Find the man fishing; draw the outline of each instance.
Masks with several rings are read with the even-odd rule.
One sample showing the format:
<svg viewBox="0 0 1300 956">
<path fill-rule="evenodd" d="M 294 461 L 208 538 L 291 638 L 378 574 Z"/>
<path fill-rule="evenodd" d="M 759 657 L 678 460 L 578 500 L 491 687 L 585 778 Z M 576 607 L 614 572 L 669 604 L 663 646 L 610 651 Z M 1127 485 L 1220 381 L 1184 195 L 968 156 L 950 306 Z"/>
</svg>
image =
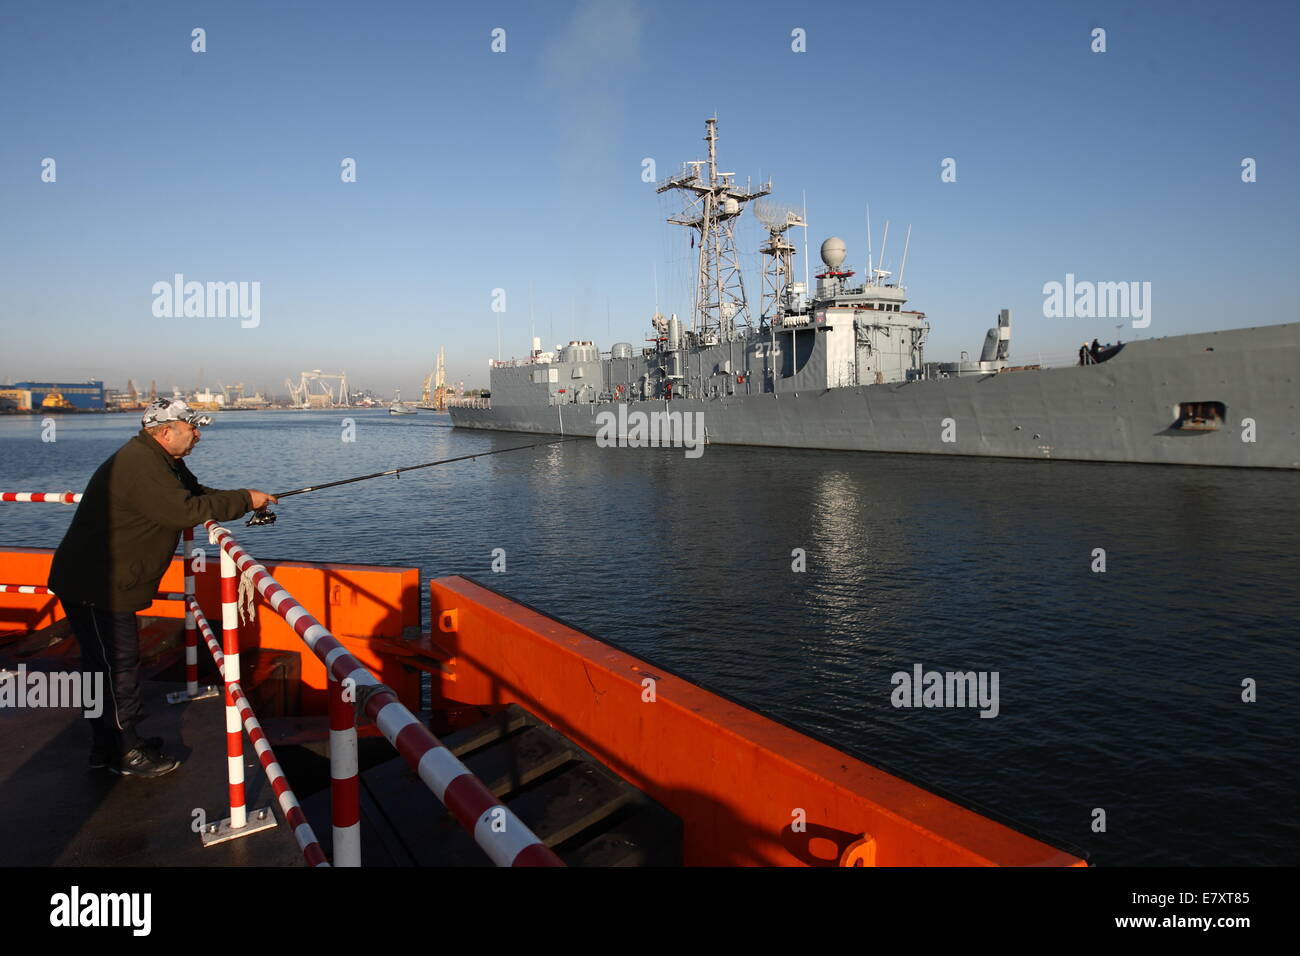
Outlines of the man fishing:
<svg viewBox="0 0 1300 956">
<path fill-rule="evenodd" d="M 93 738 L 90 766 L 129 776 L 158 777 L 177 769 L 179 761 L 163 754 L 160 737 L 140 738 L 136 729 L 143 717 L 140 689 L 138 611 L 149 607 L 173 556 L 182 531 L 208 520 L 228 521 L 277 501 L 275 496 L 256 490 L 218 490 L 201 485 L 182 460 L 200 441 L 200 428 L 212 422 L 180 400 L 158 399 L 143 414 L 141 430 L 98 468 L 89 482 L 69 528 L 54 556 L 48 585 L 59 598 L 81 649 L 83 671 L 100 672 L 109 697 L 98 718 L 90 718 Z"/>
</svg>

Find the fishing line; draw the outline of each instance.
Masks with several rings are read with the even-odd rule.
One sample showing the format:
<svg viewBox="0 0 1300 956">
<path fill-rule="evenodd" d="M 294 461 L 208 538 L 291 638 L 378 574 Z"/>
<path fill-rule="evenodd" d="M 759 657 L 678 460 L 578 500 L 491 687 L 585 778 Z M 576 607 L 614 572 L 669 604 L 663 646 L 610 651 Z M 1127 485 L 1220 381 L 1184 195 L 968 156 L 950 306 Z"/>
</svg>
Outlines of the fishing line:
<svg viewBox="0 0 1300 956">
<path fill-rule="evenodd" d="M 385 476 L 396 475 L 400 477 L 400 473 L 449 463 L 474 459 L 519 450 L 542 447 L 578 440 L 578 437 L 568 437 L 555 440 L 481 452 L 454 457 L 411 466 L 406 466 L 356 477 L 328 482 L 279 493 L 273 496 L 278 499 Z M 264 508 L 254 511 L 244 526 L 252 526 L 273 524 L 276 520 L 276 514 Z"/>
</svg>

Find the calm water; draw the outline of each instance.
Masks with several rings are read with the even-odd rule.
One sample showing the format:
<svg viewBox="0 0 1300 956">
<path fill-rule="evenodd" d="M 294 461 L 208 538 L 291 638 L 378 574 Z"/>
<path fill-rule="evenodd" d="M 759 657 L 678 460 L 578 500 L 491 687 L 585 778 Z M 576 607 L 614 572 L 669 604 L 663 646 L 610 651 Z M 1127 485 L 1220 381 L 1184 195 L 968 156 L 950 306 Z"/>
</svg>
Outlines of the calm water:
<svg viewBox="0 0 1300 956">
<path fill-rule="evenodd" d="M 1300 843 L 1296 814 L 1300 593 L 1300 500 L 1295 473 L 963 459 L 716 447 L 694 461 L 673 450 L 622 450 L 577 442 L 444 466 L 288 499 L 275 526 L 236 530 L 254 556 L 418 566 L 425 577 L 462 572 L 839 746 L 1090 852 L 1097 864 L 1294 864 Z M 403 418 L 361 411 L 354 443 L 341 442 L 340 413 L 228 413 L 209 429 L 188 463 L 205 485 L 276 490 L 530 441 L 527 437 L 454 431 L 434 412 Z M 42 443 L 38 418 L 0 417 L 0 490 L 79 490 L 96 466 L 136 431 L 126 415 L 59 418 L 56 443 Z M 895 709 L 890 675 L 918 663 L 928 670 L 998 671 L 1000 714 L 983 720 L 975 709 Z M 55 546 L 73 511 L 65 506 L 0 504 L 0 544 Z M 507 549 L 507 573 L 491 574 L 491 550 Z M 1258 703 L 1240 701 L 1245 677 L 1258 683 Z M 1107 833 L 1091 832 L 1092 810 L 1107 813 Z M 1106 549 L 1106 574 L 1090 571 L 1096 547 Z M 790 570 L 795 547 L 807 551 L 806 573 Z"/>
</svg>

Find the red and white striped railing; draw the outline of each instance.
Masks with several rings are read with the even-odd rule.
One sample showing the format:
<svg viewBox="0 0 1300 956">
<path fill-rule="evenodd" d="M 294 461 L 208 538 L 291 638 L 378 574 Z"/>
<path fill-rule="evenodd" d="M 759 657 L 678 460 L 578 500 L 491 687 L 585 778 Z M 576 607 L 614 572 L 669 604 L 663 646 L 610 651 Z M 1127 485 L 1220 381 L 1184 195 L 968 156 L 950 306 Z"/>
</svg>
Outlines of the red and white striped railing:
<svg viewBox="0 0 1300 956">
<path fill-rule="evenodd" d="M 231 697 L 279 803 L 282 813 L 289 824 L 308 864 L 312 866 L 329 866 L 324 853 L 264 733 L 240 684 L 236 681 L 227 681 Z M 187 611 L 206 643 L 221 674 L 225 679 L 227 659 L 201 609 L 192 597 L 187 602 Z"/>
<path fill-rule="evenodd" d="M 185 619 L 185 661 L 187 688 L 186 695 L 192 699 L 199 696 L 197 677 L 197 643 L 192 615 L 186 602 Z M 184 594 L 158 594 L 156 599 L 188 601 L 188 596 L 194 595 L 194 575 L 191 562 L 192 558 L 193 528 L 186 528 L 183 533 L 182 557 L 185 577 Z M 20 492 L 0 492 L 0 501 L 61 503 L 68 504 L 81 502 L 82 493 L 68 492 L 58 493 Z M 47 586 L 31 585 L 0 584 L 0 593 L 10 593 L 57 596 Z M 179 695 L 171 695 L 170 699 L 180 699 Z"/>
<path fill-rule="evenodd" d="M 223 677 L 225 705 L 231 832 L 247 827 L 243 759 L 243 731 L 247 731 L 282 809 L 309 864 L 315 866 L 329 864 L 254 714 L 240 683 L 237 601 L 238 573 L 230 556 L 223 550 L 221 557 L 221 588 L 224 653 L 218 645 L 209 625 L 194 597 L 193 527 L 182 531 L 182 558 L 184 573 L 184 594 L 159 594 L 162 599 L 182 599 L 185 607 L 185 666 L 187 690 L 184 694 L 168 695 L 175 701 L 198 698 L 199 694 L 197 675 L 197 634 L 201 631 Z M 7 493 L 0 493 L 2 501 L 75 503 L 81 500 L 81 493 Z M 55 595 L 47 586 L 0 584 L 0 593 L 39 594 Z"/>
<path fill-rule="evenodd" d="M 23 492 L 0 492 L 0 502 L 14 502 L 58 503 L 69 504 L 78 503 L 82 500 L 83 494 L 69 491 L 57 493 Z M 193 538 L 193 528 L 185 530 L 183 534 L 185 544 L 184 553 L 186 564 L 186 583 L 184 595 L 169 593 L 157 595 L 157 599 L 168 600 L 183 600 L 185 596 L 193 594 L 193 576 L 189 566 L 190 548 Z M 45 594 L 55 594 L 47 586 L 0 584 L 0 593 Z"/>
<path fill-rule="evenodd" d="M 59 503 L 63 505 L 71 505 L 75 502 L 81 501 L 81 493 L 75 492 L 0 492 L 0 501 L 45 501 Z M 0 584 L 0 594 L 54 594 L 50 589 L 41 584 Z"/>
<path fill-rule="evenodd" d="M 345 695 L 345 685 L 329 671 L 328 677 L 329 743 L 331 782 L 332 841 L 335 866 L 360 866 L 360 815 L 359 772 L 356 711 Z"/>
<path fill-rule="evenodd" d="M 214 521 L 206 521 L 210 541 L 219 545 L 243 574 L 247 574 L 273 610 L 289 624 L 324 664 L 329 675 L 355 700 L 438 799 L 460 822 L 495 864 L 505 866 L 564 866 L 563 862 L 505 806 L 400 702 L 395 693 L 384 685 L 340 644 L 337 639 L 293 598 L 262 565 L 255 562 L 236 542 L 229 531 Z M 332 761 L 332 777 L 339 778 Z"/>
<path fill-rule="evenodd" d="M 230 828 L 237 831 L 247 825 L 243 760 L 243 735 L 239 712 L 234 700 L 234 688 L 238 687 L 241 676 L 240 667 L 238 617 L 238 575 L 233 561 L 223 549 L 220 564 L 220 592 L 222 607 L 224 705 L 225 703 L 230 814 Z"/>
<path fill-rule="evenodd" d="M 0 501 L 21 502 L 38 502 L 61 503 L 67 504 L 80 502 L 83 494 L 70 492 L 58 493 L 18 492 L 6 492 L 0 493 Z"/>
<path fill-rule="evenodd" d="M 20 492 L 0 492 L 0 501 L 9 502 L 24 502 L 75 503 L 81 501 L 81 493 L 69 492 L 58 493 Z M 32 585 L 0 584 L 0 593 L 37 594 L 53 595 L 47 586 Z"/>
<path fill-rule="evenodd" d="M 197 646 L 195 622 L 195 615 L 190 605 L 191 599 L 195 593 L 195 580 L 193 566 L 193 527 L 184 529 L 182 537 L 182 559 L 184 571 L 184 592 L 186 596 L 184 629 L 185 671 L 188 697 L 194 698 L 198 696 L 197 661 Z"/>
</svg>

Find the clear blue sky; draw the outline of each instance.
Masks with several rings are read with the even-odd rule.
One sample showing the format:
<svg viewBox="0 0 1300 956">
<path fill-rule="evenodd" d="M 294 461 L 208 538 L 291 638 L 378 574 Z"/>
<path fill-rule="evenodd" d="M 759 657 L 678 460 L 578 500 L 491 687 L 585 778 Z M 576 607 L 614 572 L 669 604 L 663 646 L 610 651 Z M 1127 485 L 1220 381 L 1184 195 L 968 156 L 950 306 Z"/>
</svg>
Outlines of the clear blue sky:
<svg viewBox="0 0 1300 956">
<path fill-rule="evenodd" d="M 0 31 L 0 378 L 194 383 L 241 380 L 277 389 L 303 369 L 346 370 L 354 385 L 415 393 L 443 344 L 452 378 L 483 386 L 498 337 L 491 290 L 505 288 L 504 355 L 527 351 L 531 282 L 537 331 L 548 345 L 573 337 L 640 342 L 655 307 L 655 271 L 661 309 L 689 314 L 690 251 L 686 231 L 662 222 L 677 207 L 640 180 L 642 158 L 655 158 L 660 178 L 703 152 L 704 118 L 718 115 L 722 169 L 774 180 L 774 197 L 798 206 L 806 190 L 812 253 L 832 233 L 848 242 L 850 265 L 864 266 L 866 204 L 878 232 L 888 217 L 893 264 L 907 223 L 914 224 L 906 278 L 912 305 L 930 315 L 932 359 L 976 349 L 998 308 L 1015 309 L 1014 353 L 1069 350 L 1084 338 L 1133 337 L 1113 320 L 1044 319 L 1042 283 L 1065 278 L 1153 283 L 1152 336 L 1295 320 L 1297 296 L 1297 106 L 1300 5 L 1292 2 L 1099 2 L 732 3 L 569 0 L 533 3 L 43 3 L 5 4 Z M 261 282 L 261 326 L 245 330 L 234 319 L 154 319 L 151 286 L 179 272 L 195 280 Z M 757 227 L 747 214 L 739 234 L 754 302 Z M 1242 157 L 1258 160 L 1258 183 L 1240 182 Z M 342 158 L 357 159 L 358 183 L 340 182 Z M 957 159 L 957 183 L 939 181 L 942 158 Z M 1107 30 L 1107 53 L 1090 52 L 1092 28 Z M 42 158 L 57 160 L 57 183 L 40 182 Z M 206 29 L 207 53 L 191 53 L 192 28 Z M 793 28 L 807 30 L 807 53 L 790 52 Z M 506 53 L 489 50 L 494 27 L 506 29 Z"/>
</svg>

